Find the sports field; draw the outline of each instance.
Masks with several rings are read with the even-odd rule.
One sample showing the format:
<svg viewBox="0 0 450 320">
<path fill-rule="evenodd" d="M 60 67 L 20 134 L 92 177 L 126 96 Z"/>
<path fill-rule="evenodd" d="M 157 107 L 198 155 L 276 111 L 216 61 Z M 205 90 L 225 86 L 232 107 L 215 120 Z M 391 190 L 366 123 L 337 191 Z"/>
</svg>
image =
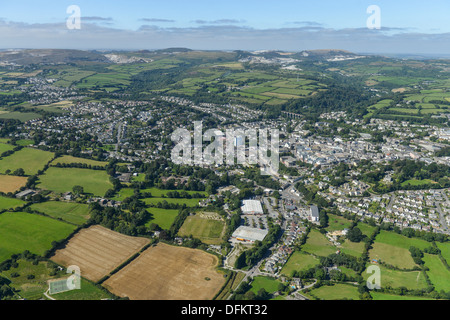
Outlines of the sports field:
<svg viewBox="0 0 450 320">
<path fill-rule="evenodd" d="M 106 171 L 95 170 L 74 168 L 61 168 L 51 167 L 39 178 L 40 182 L 37 186 L 41 189 L 50 190 L 59 193 L 64 193 L 70 191 L 72 191 L 73 187 L 78 185 L 84 187 L 84 193 L 91 194 L 98 196 L 104 196 L 108 189 L 112 188 L 112 184 Z M 64 179 L 60 178 L 64 176 Z"/>
<path fill-rule="evenodd" d="M 18 254 L 28 249 L 32 253 L 42 255 L 46 250 L 50 249 L 52 241 L 58 241 L 66 238 L 75 228 L 75 226 L 49 218 L 35 214 L 31 214 L 22 212 L 6 212 L 0 215 L 0 261 L 6 260 L 13 254 Z"/>
<path fill-rule="evenodd" d="M 96 282 L 111 272 L 150 242 L 145 238 L 127 236 L 107 229 L 98 225 L 95 225 L 87 229 L 84 229 L 77 233 L 69 242 L 64 249 L 59 250 L 51 258 L 51 260 L 66 267 L 73 265 L 79 266 L 81 270 L 81 276 L 89 280 Z"/>
<path fill-rule="evenodd" d="M 226 280 L 222 274 L 218 273 L 215 269 L 218 263 L 218 258 L 201 250 L 171 246 L 160 242 L 157 246 L 151 247 L 145 251 L 137 258 L 103 283 L 106 288 L 118 296 L 128 297 L 132 300 L 211 300 L 223 286 Z"/>
<path fill-rule="evenodd" d="M 53 153 L 36 149 L 29 148 L 25 148 L 7 157 L 0 160 L 0 173 L 5 173 L 5 171 L 9 169 L 11 173 L 20 168 L 24 169 L 26 175 L 32 175 L 37 174 L 38 171 L 43 169 L 46 164 L 54 157 Z"/>
<path fill-rule="evenodd" d="M 219 245 L 222 241 L 222 236 L 225 226 L 224 220 L 215 220 L 201 217 L 198 215 L 187 217 L 184 223 L 180 229 L 178 233 L 181 237 L 189 236 L 191 235 L 206 244 L 215 245 Z"/>
<path fill-rule="evenodd" d="M 79 225 L 84 224 L 89 218 L 89 205 L 85 204 L 71 202 L 55 201 L 46 201 L 48 202 L 37 203 L 30 206 L 31 209 L 44 213 L 52 217 L 56 218 L 60 218 L 65 221 Z"/>
</svg>

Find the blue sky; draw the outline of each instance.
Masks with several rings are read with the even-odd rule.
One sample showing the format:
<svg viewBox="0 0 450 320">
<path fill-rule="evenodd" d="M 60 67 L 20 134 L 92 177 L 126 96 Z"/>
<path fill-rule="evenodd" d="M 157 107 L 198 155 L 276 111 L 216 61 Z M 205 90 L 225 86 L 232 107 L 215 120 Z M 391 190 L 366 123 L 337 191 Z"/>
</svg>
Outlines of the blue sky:
<svg viewBox="0 0 450 320">
<path fill-rule="evenodd" d="M 400 52 L 405 53 L 450 52 L 448 42 L 450 31 L 450 0 L 421 1 L 413 0 L 308 0 L 225 0 L 166 0 L 162 1 L 134 0 L 121 1 L 115 0 L 62 0 L 44 1 L 18 0 L 10 1 L 0 0 L 0 44 L 1 48 L 38 46 L 43 47 L 66 47 L 84 49 L 154 49 L 169 46 L 186 46 L 195 49 L 243 49 L 247 50 L 274 49 L 286 50 L 324 48 L 339 48 L 362 52 Z M 66 30 L 65 22 L 68 17 L 66 10 L 69 5 L 77 5 L 81 8 L 82 30 Z M 368 30 L 365 24 L 369 15 L 366 11 L 369 5 L 378 5 L 381 10 L 381 30 Z"/>
</svg>

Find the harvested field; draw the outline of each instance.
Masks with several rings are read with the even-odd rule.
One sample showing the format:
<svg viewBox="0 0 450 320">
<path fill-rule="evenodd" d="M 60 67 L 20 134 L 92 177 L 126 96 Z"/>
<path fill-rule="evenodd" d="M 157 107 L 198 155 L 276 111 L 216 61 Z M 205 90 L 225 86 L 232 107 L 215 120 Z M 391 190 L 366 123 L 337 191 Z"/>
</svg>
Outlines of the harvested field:
<svg viewBox="0 0 450 320">
<path fill-rule="evenodd" d="M 218 262 L 217 257 L 200 250 L 181 247 L 176 247 L 160 243 L 156 246 L 148 249 L 132 262 L 103 283 L 106 288 L 118 296 L 128 297 L 132 300 L 211 300 L 225 283 L 225 278 L 214 269 Z"/>
<path fill-rule="evenodd" d="M 9 176 L 7 175 L 0 175 L 0 192 L 2 192 L 6 193 L 11 192 L 13 193 L 17 191 L 22 187 L 26 185 L 28 177 Z"/>
<path fill-rule="evenodd" d="M 66 267 L 72 265 L 76 265 L 80 267 L 81 275 L 89 280 L 96 282 L 106 276 L 145 246 L 149 241 L 148 239 L 128 236 L 118 233 L 97 225 L 87 229 L 83 229 L 71 239 L 65 248 L 57 251 L 51 260 Z"/>
</svg>

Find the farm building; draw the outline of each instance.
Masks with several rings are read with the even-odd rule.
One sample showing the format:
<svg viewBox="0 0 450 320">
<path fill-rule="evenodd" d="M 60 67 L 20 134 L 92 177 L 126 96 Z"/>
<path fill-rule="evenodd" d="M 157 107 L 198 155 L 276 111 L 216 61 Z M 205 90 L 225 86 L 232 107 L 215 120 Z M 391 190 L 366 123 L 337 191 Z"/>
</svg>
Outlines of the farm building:
<svg viewBox="0 0 450 320">
<path fill-rule="evenodd" d="M 264 240 L 264 239 L 268 233 L 268 230 L 259 229 L 245 226 L 240 226 L 232 235 L 232 239 L 235 240 L 244 242 L 248 242 L 252 243 L 256 241 L 260 241 Z"/>
<path fill-rule="evenodd" d="M 244 215 L 248 214 L 261 215 L 264 213 L 262 207 L 261 202 L 257 200 L 243 200 L 243 205 L 241 208 L 242 212 Z"/>
</svg>

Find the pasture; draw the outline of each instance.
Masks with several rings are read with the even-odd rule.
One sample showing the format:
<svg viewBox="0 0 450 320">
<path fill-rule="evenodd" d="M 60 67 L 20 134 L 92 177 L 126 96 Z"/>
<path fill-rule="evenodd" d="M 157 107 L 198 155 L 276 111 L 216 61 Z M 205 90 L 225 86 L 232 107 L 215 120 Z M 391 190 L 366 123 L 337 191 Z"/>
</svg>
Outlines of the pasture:
<svg viewBox="0 0 450 320">
<path fill-rule="evenodd" d="M 300 271 L 307 270 L 314 267 L 320 263 L 319 259 L 309 254 L 303 253 L 296 250 L 289 258 L 285 265 L 284 265 L 280 273 L 290 277 L 293 271 Z"/>
<path fill-rule="evenodd" d="M 73 187 L 78 185 L 84 187 L 84 193 L 91 194 L 97 196 L 104 196 L 108 189 L 112 188 L 112 184 L 109 179 L 109 175 L 104 171 L 86 169 L 72 168 L 64 168 L 50 167 L 45 173 L 45 174 L 39 177 L 38 188 L 52 191 L 58 193 L 64 193 L 70 191 L 72 191 Z M 64 180 L 60 178 L 64 176 Z"/>
<path fill-rule="evenodd" d="M 52 247 L 51 242 L 65 239 L 75 228 L 75 226 L 49 218 L 35 214 L 31 214 L 22 212 L 5 212 L 0 215 L 0 244 L 0 261 L 6 260 L 13 254 L 17 254 L 27 250 L 35 254 L 41 255 Z"/>
<path fill-rule="evenodd" d="M 89 159 L 73 157 L 74 156 L 63 155 L 65 156 L 60 157 L 56 159 L 51 162 L 51 165 L 56 166 L 58 163 L 63 164 L 79 164 L 79 163 L 88 165 L 89 166 L 93 166 L 104 167 L 108 164 L 107 162 L 97 161 Z"/>
<path fill-rule="evenodd" d="M 151 215 L 151 219 L 145 224 L 148 228 L 151 224 L 155 224 L 165 230 L 169 230 L 175 219 L 178 215 L 179 214 L 179 210 L 175 209 L 170 209 L 152 208 L 148 208 L 147 210 Z"/>
<path fill-rule="evenodd" d="M 422 271 L 399 271 L 386 268 L 379 265 L 381 273 L 381 288 L 394 288 L 405 287 L 410 290 L 421 289 L 428 287 L 425 278 L 425 277 Z M 362 275 L 366 281 L 373 273 L 367 273 L 367 270 L 362 273 Z"/>
<path fill-rule="evenodd" d="M 340 300 L 344 299 L 355 300 L 359 300 L 359 294 L 358 289 L 356 286 L 345 284 L 337 284 L 333 286 L 323 286 L 319 288 L 311 290 L 309 293 L 312 296 L 320 300 Z"/>
<path fill-rule="evenodd" d="M 10 169 L 11 173 L 20 168 L 24 169 L 26 175 L 34 175 L 38 173 L 38 171 L 43 169 L 50 161 L 54 157 L 53 153 L 36 149 L 28 148 L 24 148 L 9 156 L 4 158 L 0 161 L 0 173 L 4 173 Z"/>
<path fill-rule="evenodd" d="M 429 268 L 429 271 L 426 271 L 430 279 L 435 288 L 438 292 L 442 290 L 446 292 L 450 291 L 450 270 L 445 267 L 445 266 L 437 255 L 431 255 L 425 253 L 422 260 L 425 262 L 425 266 Z"/>
<path fill-rule="evenodd" d="M 55 201 L 46 201 L 48 202 L 37 203 L 30 206 L 31 209 L 38 211 L 55 218 L 64 220 L 64 221 L 79 225 L 84 224 L 89 218 L 89 205 L 85 204 L 71 202 Z"/>
<path fill-rule="evenodd" d="M 317 256 L 323 256 L 325 257 L 331 254 L 336 252 L 338 250 L 335 246 L 331 244 L 325 236 L 316 230 L 312 230 L 309 234 L 306 243 L 302 247 L 302 251 L 307 252 L 313 254 Z"/>
<path fill-rule="evenodd" d="M 173 246 L 158 242 L 158 245 L 148 248 L 129 264 L 106 280 L 103 284 L 110 292 L 122 297 L 128 297 L 132 300 L 210 300 L 219 292 L 226 280 L 222 274 L 218 273 L 215 269 L 218 263 L 218 257 L 200 250 Z"/>
<path fill-rule="evenodd" d="M 0 196 L 0 211 L 3 210 L 14 209 L 21 206 L 27 203 L 19 199 Z"/>
</svg>

